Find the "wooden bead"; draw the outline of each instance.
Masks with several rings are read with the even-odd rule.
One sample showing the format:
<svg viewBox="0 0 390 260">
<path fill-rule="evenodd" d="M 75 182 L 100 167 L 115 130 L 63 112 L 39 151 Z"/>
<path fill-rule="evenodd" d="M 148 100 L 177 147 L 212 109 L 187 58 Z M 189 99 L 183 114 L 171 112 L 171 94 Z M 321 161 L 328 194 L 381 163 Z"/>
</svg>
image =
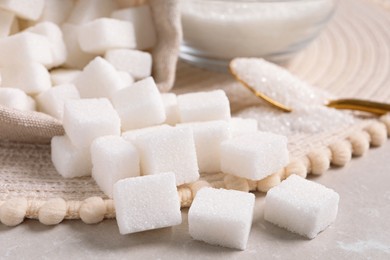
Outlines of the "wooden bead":
<svg viewBox="0 0 390 260">
<path fill-rule="evenodd" d="M 329 149 L 319 149 L 321 150 L 316 150 L 311 152 L 307 155 L 310 160 L 311 164 L 311 173 L 315 175 L 320 175 L 327 171 L 329 169 L 330 165 L 330 160 L 331 154 Z"/>
<path fill-rule="evenodd" d="M 102 198 L 98 197 L 90 197 L 83 201 L 83 202 L 80 207 L 79 211 L 80 219 L 87 224 L 95 224 L 101 222 L 104 218 L 105 212 L 106 214 L 106 209 L 105 204 Z"/>
<path fill-rule="evenodd" d="M 332 153 L 331 159 L 331 163 L 336 166 L 343 166 L 349 162 L 351 160 L 352 156 L 352 152 L 351 143 L 347 141 L 343 140 L 337 142 L 330 145 L 329 148 Z"/>
<path fill-rule="evenodd" d="M 347 139 L 351 144 L 352 150 L 352 154 L 355 156 L 361 156 L 365 154 L 368 150 L 370 145 L 370 137 L 368 133 L 364 131 L 359 131 L 350 135 Z"/>
<path fill-rule="evenodd" d="M 364 130 L 370 135 L 370 144 L 375 147 L 378 147 L 384 144 L 387 139 L 387 131 L 385 125 L 381 123 L 374 123 L 370 125 Z"/>
<path fill-rule="evenodd" d="M 28 204 L 26 199 L 24 198 L 15 198 L 7 200 L 5 203 L 4 202 L 0 209 L 0 220 L 4 225 L 11 226 L 15 226 L 23 222 L 24 219 L 27 211 Z"/>
<path fill-rule="evenodd" d="M 56 199 L 51 199 L 44 203 L 39 210 L 38 214 L 38 218 L 41 223 L 47 225 L 55 225 L 60 223 L 64 218 L 65 217 L 67 208 L 66 203 L 62 198 L 54 198 Z"/>
</svg>

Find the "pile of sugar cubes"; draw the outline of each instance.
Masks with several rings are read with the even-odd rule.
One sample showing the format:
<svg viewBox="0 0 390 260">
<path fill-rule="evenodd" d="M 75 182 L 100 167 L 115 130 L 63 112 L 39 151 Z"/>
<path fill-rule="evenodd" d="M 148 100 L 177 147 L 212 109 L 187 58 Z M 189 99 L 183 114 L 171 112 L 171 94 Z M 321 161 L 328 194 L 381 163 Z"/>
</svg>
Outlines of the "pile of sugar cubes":
<svg viewBox="0 0 390 260">
<path fill-rule="evenodd" d="M 52 161 L 58 173 L 65 178 L 72 178 L 92 175 L 100 189 L 109 197 L 114 199 L 117 221 L 121 235 L 180 224 L 182 220 L 177 186 L 192 183 L 199 179 L 199 173 L 224 173 L 252 180 L 261 180 L 286 166 L 289 161 L 286 137 L 267 132 L 258 131 L 256 121 L 252 119 L 232 118 L 228 99 L 223 90 L 176 95 L 172 93 L 160 93 L 151 75 L 152 57 L 146 50 L 151 50 L 157 41 L 149 5 L 119 9 L 118 2 L 107 0 L 0 0 L 0 71 L 1 75 L 0 104 L 21 110 L 37 110 L 48 114 L 62 121 L 66 135 L 54 137 L 51 142 Z M 198 191 L 189 210 L 189 233 L 194 239 L 217 245 L 245 250 L 251 228 L 255 197 L 252 193 L 207 187 Z M 275 224 L 302 235 L 312 238 L 333 222 L 336 217 L 339 197 L 334 191 L 292 174 L 278 186 L 270 190 L 266 196 L 265 219 Z"/>
</svg>

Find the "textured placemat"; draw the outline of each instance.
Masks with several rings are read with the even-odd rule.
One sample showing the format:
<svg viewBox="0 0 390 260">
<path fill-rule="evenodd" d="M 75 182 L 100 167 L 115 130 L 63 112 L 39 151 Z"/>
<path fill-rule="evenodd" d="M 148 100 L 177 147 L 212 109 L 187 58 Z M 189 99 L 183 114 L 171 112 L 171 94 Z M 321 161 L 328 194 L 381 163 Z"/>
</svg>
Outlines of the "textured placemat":
<svg viewBox="0 0 390 260">
<path fill-rule="evenodd" d="M 339 7 L 334 18 L 324 33 L 305 50 L 292 59 L 289 63 L 284 65 L 296 75 L 315 86 L 326 90 L 339 97 L 353 97 L 374 99 L 380 101 L 390 101 L 390 29 L 390 14 L 387 8 L 389 1 L 345 0 L 339 2 Z M 87 223 L 96 223 L 106 217 L 115 217 L 113 202 L 105 197 L 91 178 L 62 179 L 56 172 L 50 161 L 49 145 L 32 145 L 0 141 L 0 158 L 2 165 L 0 172 L 0 219 L 4 224 L 13 225 L 20 223 L 24 217 L 35 218 L 46 224 L 57 224 L 63 219 L 75 219 L 80 218 Z M 292 159 L 291 164 L 275 175 L 279 180 L 289 174 L 296 173 L 306 176 L 307 173 L 321 174 L 328 169 L 330 164 L 341 166 L 348 162 L 352 155 L 360 156 L 371 146 L 378 146 L 384 143 L 389 132 L 389 117 L 382 117 L 381 122 L 375 119 L 361 120 L 354 124 L 314 134 L 296 134 L 289 137 L 289 147 Z M 202 70 L 180 62 L 178 68 L 174 92 L 179 93 L 210 90 L 220 88 L 225 90 L 231 102 L 232 111 L 236 113 L 249 106 L 258 105 L 260 101 L 255 98 L 238 83 L 226 74 Z M 191 185 L 186 185 L 178 188 L 183 207 L 190 205 L 194 194 L 200 187 L 210 184 L 215 187 L 224 187 L 242 190 L 267 190 L 268 182 L 253 182 L 220 174 L 203 176 L 209 183 L 201 181 Z M 34 160 L 34 164 L 26 163 Z"/>
</svg>

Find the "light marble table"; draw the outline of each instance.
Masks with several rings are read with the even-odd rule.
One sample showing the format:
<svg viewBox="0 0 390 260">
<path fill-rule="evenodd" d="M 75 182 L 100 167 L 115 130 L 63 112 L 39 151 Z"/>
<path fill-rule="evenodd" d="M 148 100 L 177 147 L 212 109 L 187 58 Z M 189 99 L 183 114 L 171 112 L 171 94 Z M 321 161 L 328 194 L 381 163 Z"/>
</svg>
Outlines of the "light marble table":
<svg viewBox="0 0 390 260">
<path fill-rule="evenodd" d="M 108 220 L 96 225 L 87 225 L 79 221 L 65 221 L 60 225 L 51 227 L 42 225 L 37 221 L 29 220 L 14 228 L 9 228 L 0 224 L 0 259 L 127 259 L 312 259 L 390 259 L 390 140 L 383 147 L 370 150 L 364 157 L 355 159 L 344 168 L 333 169 L 322 176 L 313 179 L 337 191 L 340 195 L 339 213 L 335 223 L 313 240 L 309 240 L 284 230 L 264 221 L 263 216 L 264 195 L 257 194 L 254 220 L 246 251 L 238 251 L 209 245 L 192 240 L 188 233 L 187 210 L 183 210 L 183 223 L 179 226 L 124 236 L 120 236 L 115 220 Z"/>
</svg>

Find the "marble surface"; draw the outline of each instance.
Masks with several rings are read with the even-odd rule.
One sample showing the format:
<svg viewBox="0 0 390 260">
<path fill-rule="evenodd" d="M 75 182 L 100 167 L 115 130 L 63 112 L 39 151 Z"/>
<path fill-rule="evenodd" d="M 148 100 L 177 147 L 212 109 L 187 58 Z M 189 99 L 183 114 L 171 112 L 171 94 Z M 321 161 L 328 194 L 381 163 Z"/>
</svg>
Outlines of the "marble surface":
<svg viewBox="0 0 390 260">
<path fill-rule="evenodd" d="M 183 210 L 183 223 L 179 226 L 124 236 L 119 234 L 115 220 L 108 220 L 95 225 L 87 225 L 79 221 L 65 221 L 57 226 L 45 226 L 34 220 L 28 220 L 16 227 L 10 228 L 0 224 L 0 259 L 106 259 L 246 259 L 390 259 L 390 140 L 383 147 L 372 149 L 365 156 L 355 159 L 345 167 L 328 171 L 325 175 L 311 179 L 323 184 L 337 191 L 340 195 L 339 213 L 335 223 L 313 240 L 309 240 L 284 230 L 264 221 L 263 216 L 264 195 L 257 194 L 254 219 L 246 251 L 238 251 L 220 247 L 212 246 L 192 240 L 188 233 L 187 210 Z"/>
</svg>

